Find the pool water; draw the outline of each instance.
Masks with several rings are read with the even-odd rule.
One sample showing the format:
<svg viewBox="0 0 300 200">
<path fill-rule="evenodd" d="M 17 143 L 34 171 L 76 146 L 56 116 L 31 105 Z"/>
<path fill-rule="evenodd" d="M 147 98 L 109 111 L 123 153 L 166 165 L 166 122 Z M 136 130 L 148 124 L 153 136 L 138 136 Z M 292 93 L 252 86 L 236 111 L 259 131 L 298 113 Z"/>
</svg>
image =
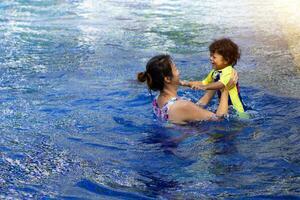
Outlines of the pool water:
<svg viewBox="0 0 300 200">
<path fill-rule="evenodd" d="M 7 0 L 0 3 L 0 156 L 0 199 L 300 199 L 300 98 L 300 75 L 297 61 L 298 51 L 294 38 L 300 38 L 300 33 L 288 30 L 298 12 L 294 10 L 284 10 L 281 0 L 272 1 L 244 0 L 195 2 L 191 0 L 162 1 L 74 0 Z M 244 120 L 232 116 L 221 122 L 202 122 L 186 126 L 160 124 L 153 116 L 151 105 L 152 98 L 145 85 L 136 81 L 136 73 L 144 70 L 147 60 L 158 53 L 170 53 L 180 70 L 182 79 L 200 80 L 210 69 L 207 47 L 213 39 L 228 36 L 241 45 L 242 57 L 236 68 L 240 76 L 241 94 L 246 104 L 252 108 L 252 119 Z M 180 95 L 197 100 L 204 92 L 180 88 Z M 216 100 L 210 105 L 210 109 L 216 109 Z M 300 5 L 296 0 L 291 0 L 291 4 Z"/>
</svg>

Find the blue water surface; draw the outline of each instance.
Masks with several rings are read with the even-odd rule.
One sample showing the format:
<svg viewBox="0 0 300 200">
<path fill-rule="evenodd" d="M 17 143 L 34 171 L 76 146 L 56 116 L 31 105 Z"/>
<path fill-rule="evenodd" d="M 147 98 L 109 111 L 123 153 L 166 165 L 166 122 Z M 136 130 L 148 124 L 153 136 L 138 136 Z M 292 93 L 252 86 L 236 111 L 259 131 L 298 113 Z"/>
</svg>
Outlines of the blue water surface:
<svg viewBox="0 0 300 200">
<path fill-rule="evenodd" d="M 195 199 L 300 199 L 300 125 L 299 74 L 287 47 L 285 36 L 280 34 L 281 27 L 272 16 L 272 4 L 264 3 L 253 0 L 235 0 L 229 3 L 224 0 L 199 2 L 178 0 L 174 1 L 62 0 L 5 0 L 0 2 L 0 181 L 0 199 Z M 151 105 L 152 98 L 145 85 L 136 82 L 136 73 L 145 69 L 145 64 L 150 57 L 159 53 L 168 53 L 172 55 L 184 79 L 200 79 L 210 70 L 207 47 L 212 40 L 224 36 L 232 37 L 241 47 L 242 58 L 236 67 L 240 74 L 241 92 L 245 102 L 252 108 L 250 120 L 238 119 L 232 115 L 222 122 L 201 122 L 186 126 L 160 124 L 153 116 Z M 180 88 L 180 95 L 196 100 L 203 95 L 202 91 Z M 225 7 L 228 11 L 226 17 L 220 13 Z M 215 110 L 216 100 L 208 108 Z M 267 11 L 255 13 L 261 7 Z M 267 29 L 257 29 L 258 25 Z"/>
</svg>

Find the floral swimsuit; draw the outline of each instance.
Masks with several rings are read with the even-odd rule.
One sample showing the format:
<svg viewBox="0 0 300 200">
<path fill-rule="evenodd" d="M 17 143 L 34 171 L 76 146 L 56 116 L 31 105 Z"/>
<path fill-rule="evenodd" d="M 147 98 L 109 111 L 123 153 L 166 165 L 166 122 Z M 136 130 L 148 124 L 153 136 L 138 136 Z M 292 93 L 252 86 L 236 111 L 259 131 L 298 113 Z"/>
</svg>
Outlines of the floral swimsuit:
<svg viewBox="0 0 300 200">
<path fill-rule="evenodd" d="M 175 97 L 171 98 L 168 102 L 163 105 L 162 108 L 159 108 L 157 101 L 158 96 L 153 100 L 152 104 L 153 108 L 153 110 L 155 114 L 159 119 L 167 121 L 169 119 L 168 110 L 169 112 L 169 107 L 175 103 L 176 101 L 180 99 L 179 97 Z"/>
</svg>

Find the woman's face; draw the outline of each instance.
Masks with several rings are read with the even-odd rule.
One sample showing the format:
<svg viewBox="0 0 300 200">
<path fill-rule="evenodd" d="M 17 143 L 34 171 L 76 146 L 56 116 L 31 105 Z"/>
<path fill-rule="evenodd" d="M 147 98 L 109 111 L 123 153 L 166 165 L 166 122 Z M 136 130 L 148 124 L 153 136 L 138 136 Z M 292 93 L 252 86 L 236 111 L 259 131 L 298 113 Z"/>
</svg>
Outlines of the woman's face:
<svg viewBox="0 0 300 200">
<path fill-rule="evenodd" d="M 172 82 L 176 84 L 179 84 L 180 77 L 180 73 L 175 64 L 176 63 L 172 63 L 172 73 L 173 75 Z"/>
</svg>

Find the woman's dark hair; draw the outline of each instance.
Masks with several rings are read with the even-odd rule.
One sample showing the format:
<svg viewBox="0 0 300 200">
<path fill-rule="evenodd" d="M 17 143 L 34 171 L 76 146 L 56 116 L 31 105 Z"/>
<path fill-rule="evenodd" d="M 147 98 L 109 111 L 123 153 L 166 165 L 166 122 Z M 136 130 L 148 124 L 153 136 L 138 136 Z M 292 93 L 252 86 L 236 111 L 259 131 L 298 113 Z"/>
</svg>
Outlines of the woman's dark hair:
<svg viewBox="0 0 300 200">
<path fill-rule="evenodd" d="M 141 72 L 137 74 L 137 79 L 141 82 L 143 82 L 147 81 L 148 88 L 154 91 L 162 91 L 164 87 L 164 78 L 167 77 L 173 78 L 172 69 L 172 60 L 171 56 L 164 54 L 161 55 L 158 55 L 151 58 L 148 62 L 146 66 L 146 70 L 145 72 Z"/>
<path fill-rule="evenodd" d="M 224 58 L 228 63 L 229 64 L 233 66 L 236 65 L 237 61 L 240 57 L 240 51 L 238 45 L 228 38 L 224 38 L 216 40 L 211 44 L 210 43 L 209 49 L 210 53 L 217 53 L 223 56 Z"/>
</svg>

